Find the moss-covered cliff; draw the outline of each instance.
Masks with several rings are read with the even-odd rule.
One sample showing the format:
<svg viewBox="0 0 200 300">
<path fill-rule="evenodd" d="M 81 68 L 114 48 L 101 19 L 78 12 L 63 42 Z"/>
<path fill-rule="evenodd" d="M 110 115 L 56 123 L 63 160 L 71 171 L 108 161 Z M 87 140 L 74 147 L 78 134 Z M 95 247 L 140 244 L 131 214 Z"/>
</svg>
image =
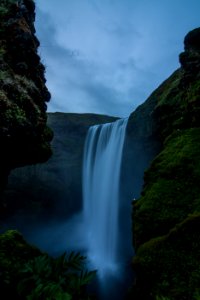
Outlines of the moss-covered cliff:
<svg viewBox="0 0 200 300">
<path fill-rule="evenodd" d="M 50 94 L 45 86 L 44 67 L 37 53 L 39 42 L 35 35 L 34 23 L 35 15 L 35 3 L 31 0 L 1 0 L 0 5 L 0 145 L 0 186 L 3 187 L 10 169 L 27 164 L 45 161 L 49 158 L 51 154 L 50 141 L 53 135 L 46 125 L 47 116 L 46 115 L 46 102 L 50 100 Z"/>
<path fill-rule="evenodd" d="M 160 143 L 160 151 L 145 174 L 142 195 L 133 205 L 133 238 L 136 249 L 136 256 L 133 262 L 133 266 L 136 271 L 135 297 L 147 299 L 168 299 L 172 300 L 179 299 L 197 299 L 200 292 L 200 228 L 199 224 L 200 216 L 200 96 L 200 27 L 187 34 L 184 41 L 185 51 L 180 54 L 181 67 L 154 92 L 145 103 L 130 116 L 129 129 L 137 127 L 137 118 L 143 118 L 143 131 L 149 136 L 156 137 Z"/>
</svg>

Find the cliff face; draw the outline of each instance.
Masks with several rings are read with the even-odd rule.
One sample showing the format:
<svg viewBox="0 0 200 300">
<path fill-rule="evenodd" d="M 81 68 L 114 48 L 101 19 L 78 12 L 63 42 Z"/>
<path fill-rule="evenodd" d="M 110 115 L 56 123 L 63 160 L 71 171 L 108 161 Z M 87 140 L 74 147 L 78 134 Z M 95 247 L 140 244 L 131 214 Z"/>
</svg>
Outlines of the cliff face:
<svg viewBox="0 0 200 300">
<path fill-rule="evenodd" d="M 35 15 L 35 3 L 31 0 L 1 0 L 0 7 L 0 146 L 0 186 L 3 187 L 10 169 L 27 164 L 45 161 L 51 156 L 50 141 L 53 135 L 46 125 L 47 116 L 46 115 L 46 102 L 50 100 L 50 94 L 45 85 L 44 68 L 37 53 L 39 43 L 35 35 L 34 23 Z"/>
<path fill-rule="evenodd" d="M 142 196 L 133 203 L 133 239 L 136 250 L 136 255 L 133 264 L 136 274 L 136 283 L 134 289 L 134 299 L 161 299 L 180 300 L 199 299 L 200 291 L 200 250 L 200 120 L 200 27 L 189 33 L 184 39 L 185 50 L 180 56 L 181 67 L 176 71 L 130 116 L 127 131 L 127 138 L 125 146 L 125 166 L 130 172 L 133 178 L 139 177 L 138 192 L 142 182 L 143 171 L 148 165 L 150 160 L 154 159 L 149 169 L 145 172 Z M 8 174 L 11 169 L 28 164 L 38 163 L 46 160 L 51 156 L 50 143 L 52 134 L 46 125 L 46 102 L 50 100 L 50 95 L 45 85 L 44 68 L 37 53 L 39 43 L 35 35 L 34 22 L 35 15 L 34 11 L 35 7 L 33 0 L 1 0 L 0 5 L 0 164 L 0 190 L 4 186 Z M 31 190 L 32 203 L 41 205 L 40 199 L 45 208 L 59 198 L 64 201 L 68 199 L 69 207 L 73 207 L 74 199 L 79 201 L 81 192 L 81 162 L 84 139 L 88 126 L 113 120 L 92 115 L 84 115 L 81 122 L 76 115 L 53 114 L 49 116 L 49 124 L 57 132 L 53 145 L 55 154 L 46 166 L 38 166 L 16 171 L 17 175 L 19 171 L 22 181 L 21 194 L 0 201 L 0 213 L 4 213 L 10 200 L 12 210 L 14 199 L 20 199 L 21 203 L 16 203 L 14 210 L 25 204 L 30 195 L 26 192 Z M 79 185 L 73 186 L 74 181 Z M 57 161 L 65 163 L 59 165 Z M 61 123 L 56 122 L 58 117 Z M 134 167 L 135 172 L 131 173 Z M 16 186 L 19 188 L 19 181 Z"/>
<path fill-rule="evenodd" d="M 199 291 L 200 273 L 199 261 L 200 235 L 199 223 L 200 219 L 200 139 L 200 34 L 200 27 L 188 33 L 184 40 L 185 50 L 180 56 L 181 67 L 161 85 L 138 110 L 131 115 L 129 127 L 130 131 L 137 127 L 138 118 L 144 118 L 143 131 L 147 136 L 156 138 L 160 143 L 160 150 L 149 168 L 145 173 L 142 195 L 139 200 L 134 202 L 133 209 L 133 238 L 136 249 L 136 256 L 133 263 L 137 277 L 135 292 L 139 299 L 160 299 L 164 296 L 170 299 L 197 299 Z"/>
<path fill-rule="evenodd" d="M 50 159 L 44 164 L 38 164 L 31 166 L 26 166 L 13 170 L 8 178 L 7 188 L 4 192 L 4 198 L 7 205 L 6 212 L 4 212 L 4 216 L 13 214 L 20 210 L 20 212 L 35 214 L 35 216 L 45 216 L 52 219 L 55 218 L 59 219 L 66 218 L 81 209 L 82 205 L 82 163 L 84 144 L 88 128 L 92 125 L 116 121 L 116 118 L 101 115 L 91 114 L 53 113 L 48 113 L 48 124 L 54 133 L 54 137 L 52 141 L 52 145 L 53 153 Z"/>
</svg>

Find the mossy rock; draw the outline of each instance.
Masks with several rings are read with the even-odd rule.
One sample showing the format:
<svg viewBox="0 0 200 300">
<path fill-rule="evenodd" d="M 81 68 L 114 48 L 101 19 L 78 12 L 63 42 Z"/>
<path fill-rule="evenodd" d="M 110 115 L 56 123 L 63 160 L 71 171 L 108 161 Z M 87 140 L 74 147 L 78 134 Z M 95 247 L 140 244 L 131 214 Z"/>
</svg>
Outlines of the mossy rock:
<svg viewBox="0 0 200 300">
<path fill-rule="evenodd" d="M 196 299 L 196 295 L 200 292 L 200 267 L 199 263 L 200 259 L 200 213 L 196 213 L 191 215 L 182 222 L 174 227 L 167 235 L 153 239 L 144 244 L 138 249 L 137 254 L 133 262 L 137 274 L 139 285 L 136 285 L 137 293 L 145 295 L 146 299 L 156 299 L 156 295 L 167 297 L 171 300 L 181 300 Z"/>
<path fill-rule="evenodd" d="M 1 66 L 0 75 L 0 140 L 1 144 L 0 155 L 0 159 L 1 173 L 4 169 L 6 174 L 1 174 L 2 177 L 6 175 L 10 169 L 27 164 L 32 164 L 45 161 L 52 155 L 50 143 L 52 135 L 46 125 L 47 118 L 46 111 L 47 107 L 46 102 L 50 100 L 50 95 L 45 84 L 46 80 L 44 75 L 45 69 L 40 60 L 37 50 L 39 43 L 35 35 L 34 21 L 35 19 L 35 5 L 33 0 L 24 0 L 20 1 L 12 0 L 2 0 L 0 4 L 0 62 Z M 0 183 L 0 189 L 2 188 Z"/>
<path fill-rule="evenodd" d="M 170 229 L 187 217 L 188 214 L 196 211 L 200 211 L 200 153 L 200 128 L 193 128 L 175 133 L 166 141 L 164 149 L 156 158 L 153 162 L 150 168 L 145 175 L 145 180 L 146 184 L 143 191 L 142 196 L 134 205 L 134 234 L 136 246 L 141 244 L 156 236 L 160 236 L 167 233 Z"/>
<path fill-rule="evenodd" d="M 181 67 L 154 92 L 147 101 L 154 104 L 148 117 L 153 125 L 153 133 L 159 140 L 161 144 L 160 152 L 155 158 L 144 176 L 144 186 L 140 199 L 133 203 L 133 238 L 136 249 L 136 256 L 134 260 L 134 266 L 137 278 L 136 289 L 137 299 L 162 299 L 162 297 L 172 300 L 192 299 L 198 299 L 200 281 L 199 258 L 199 232 L 200 194 L 200 106 L 200 53 L 199 49 L 200 27 L 188 34 L 185 39 L 185 51 L 180 56 Z"/>
<path fill-rule="evenodd" d="M 17 289 L 17 285 L 20 279 L 19 274 L 20 270 L 25 263 L 34 258 L 42 254 L 37 248 L 36 248 L 28 244 L 27 243 L 19 232 L 14 230 L 9 230 L 4 233 L 0 234 L 0 283 L 1 293 L 5 295 L 9 298 L 15 297 L 15 299 L 18 299 L 16 293 Z"/>
</svg>

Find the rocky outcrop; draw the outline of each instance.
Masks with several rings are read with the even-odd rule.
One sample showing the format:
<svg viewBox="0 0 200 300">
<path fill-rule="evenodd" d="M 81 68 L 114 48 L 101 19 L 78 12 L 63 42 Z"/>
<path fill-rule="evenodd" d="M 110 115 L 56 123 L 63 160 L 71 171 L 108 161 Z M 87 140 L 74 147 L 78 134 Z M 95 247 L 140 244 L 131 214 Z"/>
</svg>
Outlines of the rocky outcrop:
<svg viewBox="0 0 200 300">
<path fill-rule="evenodd" d="M 50 94 L 45 86 L 44 67 L 37 52 L 39 42 L 35 35 L 34 23 L 35 15 L 35 3 L 31 0 L 2 0 L 0 4 L 0 145 L 0 186 L 3 187 L 6 181 L 10 169 L 28 164 L 45 161 L 51 156 L 50 140 L 52 139 L 52 132 L 46 125 L 47 116 L 46 115 L 46 104 L 50 99 Z"/>
<path fill-rule="evenodd" d="M 147 136 L 156 138 L 160 144 L 160 148 L 150 167 L 145 173 L 143 190 L 141 198 L 133 203 L 133 238 L 136 249 L 136 256 L 133 262 L 137 277 L 135 288 L 135 297 L 139 299 L 164 299 L 163 298 L 172 300 L 179 299 L 197 299 L 199 292 L 200 273 L 198 248 L 200 248 L 199 229 L 197 225 L 199 221 L 200 203 L 200 188 L 199 184 L 200 178 L 200 125 L 199 121 L 200 105 L 200 27 L 187 34 L 184 41 L 185 50 L 180 56 L 181 67 L 171 76 L 150 96 L 148 100 L 133 113 L 130 119 L 129 130 L 137 128 L 138 119 L 143 117 L 144 123 L 141 127 Z"/>
</svg>

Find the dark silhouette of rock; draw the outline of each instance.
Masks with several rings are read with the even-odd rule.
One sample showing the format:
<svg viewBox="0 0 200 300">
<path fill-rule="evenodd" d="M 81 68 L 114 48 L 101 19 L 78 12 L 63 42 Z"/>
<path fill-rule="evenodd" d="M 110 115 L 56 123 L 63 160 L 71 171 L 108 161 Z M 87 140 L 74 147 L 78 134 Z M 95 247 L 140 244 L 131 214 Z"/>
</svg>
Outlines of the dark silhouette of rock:
<svg viewBox="0 0 200 300">
<path fill-rule="evenodd" d="M 37 50 L 39 43 L 35 35 L 34 23 L 35 15 L 35 5 L 32 0 L 16 1 L 6 0 L 2 0 L 0 4 L 0 141 L 1 145 L 0 150 L 0 190 L 5 186 L 7 175 L 11 169 L 28 164 L 45 161 L 51 156 L 50 140 L 52 139 L 52 132 L 46 125 L 47 116 L 46 113 L 46 102 L 50 100 L 50 94 L 45 85 L 45 81 L 44 73 L 45 69 L 40 60 Z"/>
</svg>

